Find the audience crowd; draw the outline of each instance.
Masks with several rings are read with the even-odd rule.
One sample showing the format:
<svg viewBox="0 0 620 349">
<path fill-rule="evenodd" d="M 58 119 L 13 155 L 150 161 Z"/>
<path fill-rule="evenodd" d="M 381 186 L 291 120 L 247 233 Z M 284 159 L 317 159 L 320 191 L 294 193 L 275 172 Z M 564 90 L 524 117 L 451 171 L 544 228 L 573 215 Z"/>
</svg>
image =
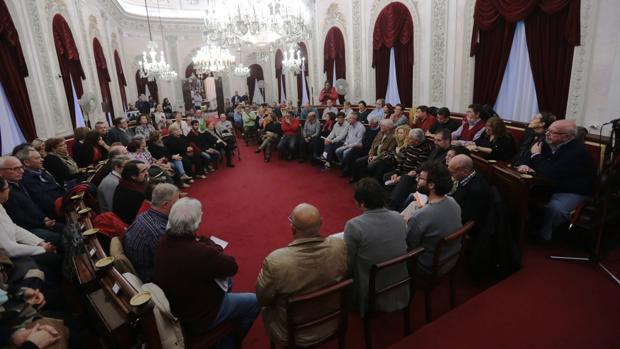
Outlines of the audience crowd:
<svg viewBox="0 0 620 349">
<path fill-rule="evenodd" d="M 142 112 L 130 128 L 127 118 L 117 118 L 110 130 L 104 122 L 76 129 L 70 151 L 65 138 L 38 139 L 15 148 L 11 155 L 0 156 L 0 262 L 4 266 L 0 273 L 0 317 L 3 344 L 11 343 L 20 348 L 45 348 L 57 343 L 78 348 L 80 344 L 62 295 L 62 259 L 70 251 L 63 236 L 66 226 L 61 207 L 64 197 L 80 188 L 96 197 L 94 211 L 118 222 L 127 230 L 120 232 L 123 250 L 141 282 L 153 282 L 162 289 L 186 336 L 201 336 L 225 321 L 236 321 L 242 338 L 262 311 L 267 334 L 273 343 L 287 346 L 288 334 L 286 300 L 353 278 L 349 299 L 352 308 L 363 317 L 368 313 L 369 277 L 372 265 L 400 256 L 417 247 L 425 248 L 414 265 L 401 264 L 386 271 L 377 281 L 377 289 L 413 273 L 422 280 L 433 274 L 435 248 L 440 240 L 472 220 L 476 224 L 470 234 L 473 245 L 481 240 L 494 208 L 494 189 L 474 166 L 471 154 L 510 164 L 519 172 L 544 176 L 551 183 L 538 234 L 543 241 L 549 241 L 557 228 L 568 221 L 569 214 L 592 193 L 596 170 L 573 121 L 557 120 L 550 113 L 535 114 L 520 145 L 514 140 L 502 119 L 487 107 L 470 104 L 462 123 L 451 118 L 449 109 L 419 106 L 408 115 L 401 104 L 391 105 L 379 99 L 372 110 L 361 100 L 356 111 L 348 101 L 340 111 L 335 105 L 336 91 L 328 82 L 321 92 L 322 112 L 308 104 L 299 110 L 291 105 L 247 104 L 238 94 L 220 117 L 210 117 L 199 109 L 185 115 L 172 111 L 170 105 L 153 105 L 154 113 Z M 355 184 L 354 200 L 361 213 L 346 222 L 343 233 L 324 237 L 320 209 L 304 202 L 296 206 L 288 217 L 293 241 L 266 256 L 256 282 L 256 293 L 230 292 L 239 266 L 217 241 L 204 237 L 199 230 L 203 212 L 200 202 L 181 192 L 217 169 L 220 161 L 232 168 L 238 134 L 248 144 L 253 141 L 267 163 L 276 149 L 283 160 L 309 161 L 327 172 L 339 167 L 341 176 Z M 410 300 L 409 288 L 402 287 L 375 301 L 379 311 L 402 310 Z M 437 271 L 442 275 L 454 267 L 462 243 L 459 239 L 442 247 Z M 324 326 L 298 334 L 295 341 L 302 346 L 314 345 L 330 334 L 334 326 Z M 233 338 L 225 338 L 220 347 L 234 347 Z"/>
</svg>

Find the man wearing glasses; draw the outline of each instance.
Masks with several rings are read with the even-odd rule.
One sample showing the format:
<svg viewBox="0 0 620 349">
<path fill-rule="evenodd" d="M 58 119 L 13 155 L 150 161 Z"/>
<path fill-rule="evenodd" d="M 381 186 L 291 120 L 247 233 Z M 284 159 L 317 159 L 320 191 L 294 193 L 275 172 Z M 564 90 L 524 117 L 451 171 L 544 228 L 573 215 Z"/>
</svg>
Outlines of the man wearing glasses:
<svg viewBox="0 0 620 349">
<path fill-rule="evenodd" d="M 594 181 L 596 177 L 596 170 L 592 159 L 583 142 L 576 138 L 577 131 L 575 122 L 571 120 L 559 120 L 552 123 L 545 135 L 545 141 L 533 144 L 530 150 L 532 154 L 525 164 L 518 167 L 518 171 L 524 173 L 535 173 L 544 177 L 552 182 L 552 196 L 545 208 L 543 225 L 540 230 L 540 235 L 543 240 L 547 241 L 551 240 L 553 230 L 564 223 L 568 222 L 570 213 L 583 202 L 586 197 L 592 193 Z"/>
</svg>

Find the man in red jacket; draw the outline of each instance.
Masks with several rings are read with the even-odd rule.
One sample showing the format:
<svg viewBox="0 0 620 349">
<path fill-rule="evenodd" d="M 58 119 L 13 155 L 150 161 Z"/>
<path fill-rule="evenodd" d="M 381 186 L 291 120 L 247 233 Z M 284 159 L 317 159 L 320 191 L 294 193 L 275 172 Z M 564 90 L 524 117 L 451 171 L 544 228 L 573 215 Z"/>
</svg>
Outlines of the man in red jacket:
<svg viewBox="0 0 620 349">
<path fill-rule="evenodd" d="M 191 343 L 193 337 L 199 337 L 223 322 L 231 320 L 237 322 L 243 336 L 249 331 L 260 310 L 255 293 L 228 293 L 230 286 L 229 278 L 237 273 L 238 266 L 234 258 L 223 253 L 223 248 L 209 239 L 196 239 L 196 232 L 200 224 L 202 215 L 201 203 L 197 199 L 182 198 L 174 204 L 169 214 L 166 233 L 160 240 L 155 250 L 153 280 L 164 292 L 170 303 L 172 313 L 179 318 L 182 327 Z M 226 338 L 220 347 L 233 347 L 234 339 Z"/>
<path fill-rule="evenodd" d="M 300 126 L 300 122 L 298 118 L 293 117 L 289 110 L 284 109 L 283 111 L 284 117 L 281 123 L 281 128 L 283 135 L 278 145 L 278 149 L 284 156 L 285 154 L 287 160 L 291 160 L 297 144 L 298 140 Z"/>
</svg>

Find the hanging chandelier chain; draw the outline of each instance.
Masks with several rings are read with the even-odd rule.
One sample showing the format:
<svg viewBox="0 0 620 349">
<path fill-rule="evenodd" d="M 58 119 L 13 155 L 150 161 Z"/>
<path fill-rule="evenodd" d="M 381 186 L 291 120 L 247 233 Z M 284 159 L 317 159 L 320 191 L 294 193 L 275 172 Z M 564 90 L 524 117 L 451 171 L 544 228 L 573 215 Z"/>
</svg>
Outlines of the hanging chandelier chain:
<svg viewBox="0 0 620 349">
<path fill-rule="evenodd" d="M 150 22 L 149 14 L 148 9 L 147 0 L 145 0 L 145 4 L 147 20 L 150 41 L 152 41 L 152 36 Z"/>
</svg>

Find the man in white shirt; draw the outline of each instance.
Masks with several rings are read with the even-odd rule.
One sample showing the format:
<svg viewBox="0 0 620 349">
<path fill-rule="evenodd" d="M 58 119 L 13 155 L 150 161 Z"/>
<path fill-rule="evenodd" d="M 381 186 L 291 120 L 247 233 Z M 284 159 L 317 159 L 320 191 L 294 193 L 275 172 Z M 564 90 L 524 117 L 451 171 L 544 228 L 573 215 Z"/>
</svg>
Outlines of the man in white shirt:
<svg viewBox="0 0 620 349">
<path fill-rule="evenodd" d="M 366 129 L 358 120 L 358 115 L 355 111 L 348 115 L 349 121 L 349 125 L 346 138 L 343 145 L 336 149 L 335 152 L 337 158 L 340 163 L 342 163 L 344 158 L 348 152 L 352 151 L 354 147 L 362 144 L 362 139 L 366 130 Z"/>
<path fill-rule="evenodd" d="M 323 120 L 327 120 L 329 118 L 327 114 L 331 112 L 337 115 L 339 111 L 337 110 L 339 109 L 334 106 L 334 102 L 330 99 L 327 99 L 326 103 L 327 107 L 323 110 L 322 117 Z"/>
<path fill-rule="evenodd" d="M 337 123 L 334 125 L 332 130 L 324 142 L 325 145 L 323 154 L 321 160 L 325 161 L 325 165 L 324 169 L 330 168 L 330 162 L 334 155 L 335 150 L 339 147 L 343 145 L 343 142 L 346 137 L 348 132 L 349 124 L 345 122 L 345 114 L 341 112 L 337 114 Z"/>
<path fill-rule="evenodd" d="M 372 116 L 376 117 L 378 122 L 380 122 L 384 117 L 384 109 L 383 111 L 384 104 L 384 100 L 382 99 L 376 99 L 375 109 L 371 111 L 368 115 L 368 119 Z"/>
</svg>

